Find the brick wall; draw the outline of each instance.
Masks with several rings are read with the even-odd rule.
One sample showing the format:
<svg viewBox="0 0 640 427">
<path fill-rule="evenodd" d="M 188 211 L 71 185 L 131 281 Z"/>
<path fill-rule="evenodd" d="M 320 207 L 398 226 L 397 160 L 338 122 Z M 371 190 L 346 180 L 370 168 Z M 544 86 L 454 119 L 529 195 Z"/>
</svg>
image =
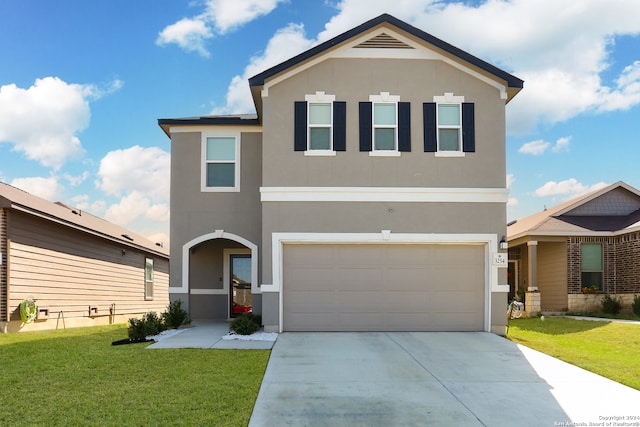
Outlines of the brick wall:
<svg viewBox="0 0 640 427">
<path fill-rule="evenodd" d="M 569 238 L 567 247 L 568 271 L 568 281 L 567 286 L 569 294 L 581 294 L 581 252 L 580 247 L 582 243 L 601 243 L 603 248 L 603 292 L 612 294 L 635 293 L 640 293 L 640 246 L 640 233 L 632 233 L 621 236 L 613 237 L 575 237 Z"/>
</svg>

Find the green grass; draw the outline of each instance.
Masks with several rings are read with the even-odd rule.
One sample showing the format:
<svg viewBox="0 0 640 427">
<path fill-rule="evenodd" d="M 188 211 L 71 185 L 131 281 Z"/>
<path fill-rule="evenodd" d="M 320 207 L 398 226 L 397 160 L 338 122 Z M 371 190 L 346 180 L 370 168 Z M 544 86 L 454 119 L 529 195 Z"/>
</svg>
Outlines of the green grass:
<svg viewBox="0 0 640 427">
<path fill-rule="evenodd" d="M 510 320 L 507 337 L 511 340 L 631 387 L 640 390 L 640 325 L 616 322 L 578 320 L 556 317 L 546 317 L 544 321 L 538 318 Z"/>
<path fill-rule="evenodd" d="M 0 406 L 0 426 L 42 425 L 85 425 L 118 426 L 186 425 L 247 426 L 270 354 L 268 350 L 145 349 L 148 343 L 112 346 L 112 342 L 127 337 L 126 325 L 11 334 L 0 334 L 0 388 L 3 394 Z"/>
</svg>

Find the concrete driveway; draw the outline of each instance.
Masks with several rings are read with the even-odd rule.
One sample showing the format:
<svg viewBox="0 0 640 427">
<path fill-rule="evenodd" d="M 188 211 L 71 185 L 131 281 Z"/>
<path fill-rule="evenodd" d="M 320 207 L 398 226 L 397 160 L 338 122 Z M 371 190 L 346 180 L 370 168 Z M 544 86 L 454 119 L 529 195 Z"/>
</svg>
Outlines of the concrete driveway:
<svg viewBox="0 0 640 427">
<path fill-rule="evenodd" d="M 408 333 L 284 333 L 279 336 L 272 353 L 250 422 L 250 427 L 270 426 L 513 426 L 600 425 L 615 421 L 625 421 L 614 417 L 640 417 L 640 392 L 529 349 L 490 333 Z"/>
</svg>

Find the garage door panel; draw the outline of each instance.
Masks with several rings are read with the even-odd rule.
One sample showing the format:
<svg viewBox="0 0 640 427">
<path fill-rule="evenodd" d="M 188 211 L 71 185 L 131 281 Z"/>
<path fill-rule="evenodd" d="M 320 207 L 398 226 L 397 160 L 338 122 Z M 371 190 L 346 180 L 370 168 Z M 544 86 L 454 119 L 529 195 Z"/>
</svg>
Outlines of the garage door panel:
<svg viewBox="0 0 640 427">
<path fill-rule="evenodd" d="M 396 245 L 350 244 L 346 245 L 284 245 L 283 302 L 284 330 L 344 331 L 420 331 L 484 330 L 485 262 L 484 245 Z"/>
<path fill-rule="evenodd" d="M 335 265 L 340 266 L 354 266 L 361 265 L 368 266 L 372 263 L 379 263 L 383 261 L 385 257 L 385 252 L 383 247 L 372 245 L 336 245 L 333 251 L 335 254 Z"/>
</svg>

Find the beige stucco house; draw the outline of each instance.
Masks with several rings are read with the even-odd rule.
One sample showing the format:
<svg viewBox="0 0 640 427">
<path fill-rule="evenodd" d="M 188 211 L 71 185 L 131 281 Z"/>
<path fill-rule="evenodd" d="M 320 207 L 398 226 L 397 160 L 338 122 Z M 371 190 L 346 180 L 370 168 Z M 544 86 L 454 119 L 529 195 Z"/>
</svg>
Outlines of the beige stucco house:
<svg viewBox="0 0 640 427">
<path fill-rule="evenodd" d="M 610 294 L 621 298 L 627 308 L 632 304 L 634 294 L 640 294 L 640 265 L 637 260 L 640 249 L 640 191 L 621 181 L 609 186 L 563 203 L 512 223 L 508 227 L 509 263 L 509 276 L 513 293 L 519 288 L 526 293 L 527 311 L 587 311 L 599 308 L 603 294 Z"/>
<path fill-rule="evenodd" d="M 4 183 L 0 183 L 0 332 L 9 332 L 87 326 L 114 323 L 126 323 L 130 317 L 137 317 L 149 311 L 163 312 L 168 305 L 169 259 L 168 250 L 133 232 L 90 214 L 63 204 L 50 202 Z M 23 322 L 19 307 L 22 301 L 34 299 L 36 320 Z"/>
<path fill-rule="evenodd" d="M 257 114 L 166 119 L 157 122 L 171 139 L 171 263 L 170 298 L 186 300 L 192 318 L 226 318 L 250 310 L 261 314 L 266 331 L 489 331 L 505 333 L 507 297 L 506 250 L 499 249 L 506 233 L 505 105 L 524 87 L 520 79 L 391 16 L 382 15 L 248 79 Z M 244 289 L 234 284 L 243 281 Z"/>
</svg>

